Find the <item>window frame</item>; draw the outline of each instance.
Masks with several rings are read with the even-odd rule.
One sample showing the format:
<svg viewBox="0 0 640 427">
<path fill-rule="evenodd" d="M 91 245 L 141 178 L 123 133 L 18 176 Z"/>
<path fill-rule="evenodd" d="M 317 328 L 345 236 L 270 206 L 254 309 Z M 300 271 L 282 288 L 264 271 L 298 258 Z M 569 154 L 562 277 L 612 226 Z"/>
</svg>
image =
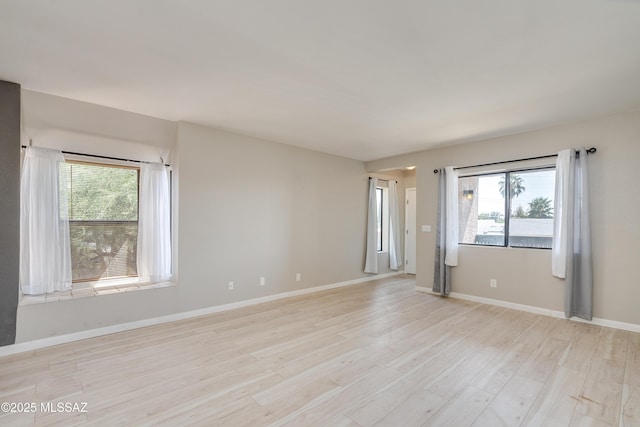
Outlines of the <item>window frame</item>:
<svg viewBox="0 0 640 427">
<path fill-rule="evenodd" d="M 72 220 L 68 214 L 69 231 L 71 235 L 71 227 L 74 225 L 127 225 L 135 224 L 138 228 L 140 219 L 140 166 L 133 166 L 129 164 L 125 165 L 116 163 L 110 163 L 71 159 L 65 158 L 65 163 L 73 165 L 75 164 L 99 167 L 108 167 L 110 168 L 136 170 L 137 207 L 137 217 L 135 221 L 131 220 L 120 220 L 116 221 L 102 220 Z M 135 280 L 140 276 L 136 271 L 136 274 L 109 277 L 103 279 L 99 277 L 94 278 L 72 279 L 72 287 L 81 286 L 84 284 L 93 284 L 107 286 L 112 282 L 116 282 L 124 280 Z"/>
<path fill-rule="evenodd" d="M 458 245 L 481 247 L 510 248 L 517 249 L 551 250 L 551 247 L 514 246 L 509 244 L 510 238 L 511 203 L 512 201 L 510 196 L 511 190 L 511 185 L 506 185 L 506 183 L 510 183 L 510 175 L 525 172 L 549 170 L 557 171 L 555 165 L 547 165 L 545 166 L 537 166 L 499 171 L 491 171 L 480 173 L 467 174 L 458 176 L 458 181 L 462 178 L 466 178 L 487 176 L 504 175 L 505 179 L 504 212 L 505 223 L 504 224 L 504 243 L 500 245 L 492 245 L 473 243 L 458 242 Z"/>
</svg>

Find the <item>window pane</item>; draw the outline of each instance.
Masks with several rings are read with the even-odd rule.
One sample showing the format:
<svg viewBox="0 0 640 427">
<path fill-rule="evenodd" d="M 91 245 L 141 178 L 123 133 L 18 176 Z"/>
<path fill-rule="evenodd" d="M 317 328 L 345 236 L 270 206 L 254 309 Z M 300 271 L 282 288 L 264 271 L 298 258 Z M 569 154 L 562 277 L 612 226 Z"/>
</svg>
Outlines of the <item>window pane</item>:
<svg viewBox="0 0 640 427">
<path fill-rule="evenodd" d="M 67 179 L 72 261 L 72 272 L 73 282 L 108 278 L 137 275 L 136 257 L 138 224 L 138 169 L 91 164 L 67 163 L 64 169 Z"/>
<path fill-rule="evenodd" d="M 555 183 L 555 169 L 511 173 L 512 198 L 511 205 L 511 212 L 509 226 L 509 245 L 516 247 L 551 248 L 553 229 L 553 214 Z"/>
<path fill-rule="evenodd" d="M 383 223 L 382 218 L 383 208 L 382 210 L 383 202 L 382 198 L 383 196 L 383 192 L 382 188 L 376 188 L 377 204 L 377 223 L 378 221 L 377 228 L 378 233 L 377 236 L 377 250 L 382 252 L 383 246 L 383 240 L 382 225 Z"/>
<path fill-rule="evenodd" d="M 464 177 L 459 179 L 459 243 L 504 246 L 505 208 L 504 192 L 500 184 L 504 182 L 504 174 Z"/>
<path fill-rule="evenodd" d="M 69 172 L 68 184 L 71 188 L 69 199 L 69 220 L 138 221 L 138 170 L 136 169 L 84 164 L 68 163 Z"/>
<path fill-rule="evenodd" d="M 137 223 L 85 222 L 70 222 L 72 264 L 72 273 L 73 281 L 95 280 L 99 279 L 137 275 L 137 260 L 136 256 L 137 234 L 138 230 Z"/>
</svg>

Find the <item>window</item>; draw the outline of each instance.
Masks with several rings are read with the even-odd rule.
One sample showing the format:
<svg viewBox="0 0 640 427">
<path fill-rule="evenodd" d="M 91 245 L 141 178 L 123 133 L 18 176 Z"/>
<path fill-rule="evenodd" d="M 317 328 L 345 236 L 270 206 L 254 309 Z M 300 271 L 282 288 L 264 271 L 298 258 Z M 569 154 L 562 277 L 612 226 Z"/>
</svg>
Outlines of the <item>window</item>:
<svg viewBox="0 0 640 427">
<path fill-rule="evenodd" d="M 90 163 L 68 162 L 61 167 L 67 175 L 69 220 L 73 283 L 78 282 L 121 277 L 137 277 L 137 253 L 139 174 L 139 168 Z"/>
<path fill-rule="evenodd" d="M 553 211 L 555 188 L 555 168 L 549 168 L 529 170 L 513 171 L 502 173 L 459 177 L 459 239 L 462 244 L 535 248 L 551 248 L 553 232 Z"/>
<path fill-rule="evenodd" d="M 389 217 L 388 194 L 388 187 L 376 187 L 377 215 L 378 224 L 377 228 L 378 232 L 377 239 L 377 252 L 384 252 L 388 251 L 389 245 Z"/>
<path fill-rule="evenodd" d="M 377 229 L 378 233 L 377 238 L 377 249 L 379 252 L 383 250 L 383 200 L 384 196 L 383 189 L 378 187 L 376 190 L 377 212 Z"/>
</svg>

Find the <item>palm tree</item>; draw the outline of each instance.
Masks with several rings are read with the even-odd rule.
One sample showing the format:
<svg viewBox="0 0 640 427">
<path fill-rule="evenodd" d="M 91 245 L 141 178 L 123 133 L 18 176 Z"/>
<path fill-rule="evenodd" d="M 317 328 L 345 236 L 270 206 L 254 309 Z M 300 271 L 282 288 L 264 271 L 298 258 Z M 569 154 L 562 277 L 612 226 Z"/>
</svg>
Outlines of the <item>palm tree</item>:
<svg viewBox="0 0 640 427">
<path fill-rule="evenodd" d="M 516 174 L 510 174 L 510 198 L 512 201 L 514 197 L 517 197 L 527 189 L 524 186 L 524 181 L 522 177 Z M 499 182 L 499 190 L 503 197 L 505 197 L 505 178 L 506 177 L 502 176 Z"/>
</svg>

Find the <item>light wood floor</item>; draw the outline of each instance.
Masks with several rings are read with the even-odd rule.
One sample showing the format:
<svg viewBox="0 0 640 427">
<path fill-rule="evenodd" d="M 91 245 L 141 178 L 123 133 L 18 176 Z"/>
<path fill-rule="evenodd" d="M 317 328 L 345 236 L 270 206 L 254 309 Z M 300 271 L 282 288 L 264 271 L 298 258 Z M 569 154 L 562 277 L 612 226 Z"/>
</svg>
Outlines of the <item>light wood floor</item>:
<svg viewBox="0 0 640 427">
<path fill-rule="evenodd" d="M 86 413 L 0 414 L 0 425 L 72 425 L 86 423 L 98 425 L 204 425 L 257 426 L 268 425 L 313 426 L 492 426 L 623 426 L 640 425 L 640 334 L 611 329 L 415 292 L 413 279 L 401 276 L 193 319 L 76 342 L 0 359 L 0 402 L 87 402 Z"/>
</svg>

